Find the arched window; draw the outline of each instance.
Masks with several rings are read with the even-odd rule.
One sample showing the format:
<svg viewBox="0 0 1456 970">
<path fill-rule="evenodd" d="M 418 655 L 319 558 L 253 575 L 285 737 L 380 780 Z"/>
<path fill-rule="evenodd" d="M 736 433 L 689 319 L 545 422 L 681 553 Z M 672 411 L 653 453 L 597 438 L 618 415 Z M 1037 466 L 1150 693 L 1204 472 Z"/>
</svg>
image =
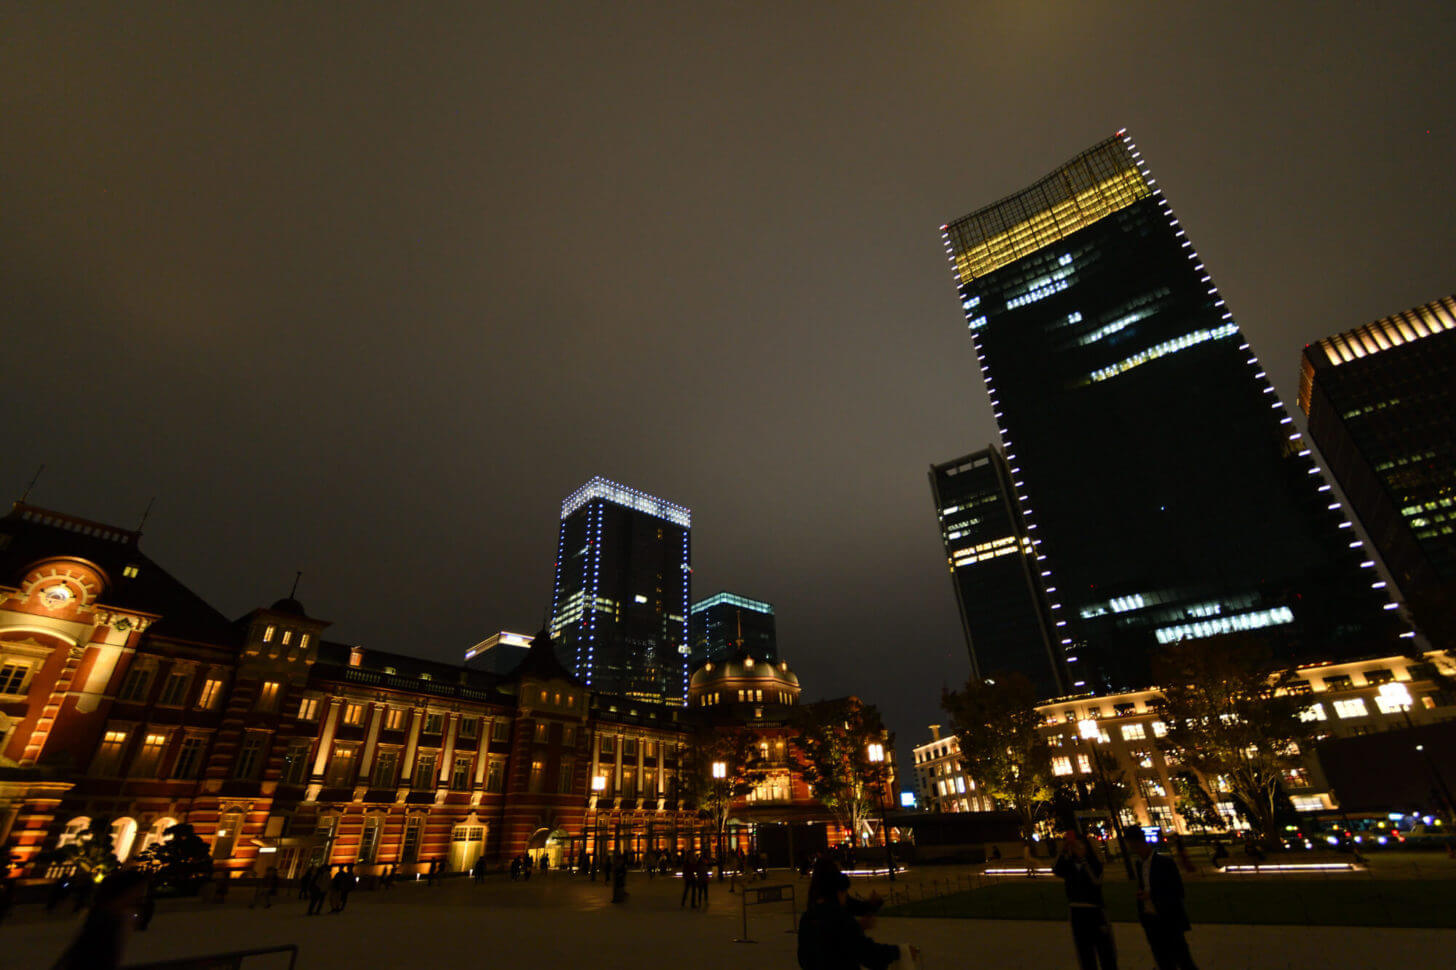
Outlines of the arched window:
<svg viewBox="0 0 1456 970">
<path fill-rule="evenodd" d="M 113 841 L 113 853 L 119 861 L 125 862 L 129 855 L 137 834 L 137 823 L 133 818 L 125 817 L 115 820 L 110 827 Z"/>
<path fill-rule="evenodd" d="M 239 812 L 229 812 L 221 817 L 214 842 L 212 855 L 214 859 L 228 859 L 233 855 L 234 849 L 240 835 L 243 822 L 243 815 Z"/>
<path fill-rule="evenodd" d="M 167 830 L 178 824 L 176 819 L 171 817 L 163 817 L 156 820 L 151 826 L 143 838 L 141 850 L 144 851 L 153 845 L 165 842 L 165 834 Z"/>
<path fill-rule="evenodd" d="M 59 848 L 79 841 L 81 836 L 89 827 L 91 823 L 91 818 L 86 816 L 77 816 L 68 822 L 58 839 L 56 847 Z"/>
</svg>

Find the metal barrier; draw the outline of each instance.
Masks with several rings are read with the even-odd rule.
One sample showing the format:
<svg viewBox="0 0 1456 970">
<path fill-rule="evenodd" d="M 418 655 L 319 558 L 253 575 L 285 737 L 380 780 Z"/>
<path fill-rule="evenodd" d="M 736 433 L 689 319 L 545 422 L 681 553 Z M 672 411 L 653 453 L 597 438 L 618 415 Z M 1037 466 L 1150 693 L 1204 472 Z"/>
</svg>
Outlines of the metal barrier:
<svg viewBox="0 0 1456 970">
<path fill-rule="evenodd" d="M 794 933 L 797 927 L 797 909 L 795 895 L 795 886 L 791 884 L 777 884 L 767 886 L 753 887 L 745 886 L 740 890 L 741 898 L 743 934 L 733 942 L 741 943 L 757 943 L 748 936 L 748 915 L 747 910 L 750 905 L 761 905 L 788 901 L 791 927 L 785 932 Z"/>
<path fill-rule="evenodd" d="M 293 970 L 296 964 L 298 949 L 296 945 L 279 946 L 160 961 L 142 964 L 128 964 L 121 970 L 244 970 L 244 961 L 252 957 L 283 953 L 288 953 L 288 970 Z"/>
</svg>

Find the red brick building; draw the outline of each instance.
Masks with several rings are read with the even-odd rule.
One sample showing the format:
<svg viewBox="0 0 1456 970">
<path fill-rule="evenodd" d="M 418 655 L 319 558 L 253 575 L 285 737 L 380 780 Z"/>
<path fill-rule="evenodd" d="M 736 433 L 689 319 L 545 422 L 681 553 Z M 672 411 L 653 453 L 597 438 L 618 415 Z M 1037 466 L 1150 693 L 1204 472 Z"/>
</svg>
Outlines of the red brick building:
<svg viewBox="0 0 1456 970">
<path fill-rule="evenodd" d="M 328 624 L 289 598 L 230 621 L 139 551 L 140 534 L 18 503 L 0 523 L 0 846 L 9 847 L 14 874 L 45 875 L 33 863 L 40 852 L 74 838 L 95 818 L 111 819 L 117 854 L 125 861 L 183 820 L 211 845 L 217 866 L 237 873 L 275 864 L 287 876 L 319 861 L 422 872 L 432 861 L 462 872 L 482 856 L 495 863 L 520 854 L 547 855 L 554 865 L 578 864 L 585 852 L 707 849 L 713 834 L 694 802 L 691 751 L 700 732 L 748 726 L 756 735 L 765 780 L 732 806 L 728 841 L 780 856 L 847 837 L 807 791 L 795 768 L 790 723 L 800 690 L 786 663 L 758 663 L 749 656 L 695 673 L 688 708 L 654 705 L 591 693 L 561 668 L 546 637 L 539 637 L 519 668 L 505 675 L 328 642 Z"/>
</svg>

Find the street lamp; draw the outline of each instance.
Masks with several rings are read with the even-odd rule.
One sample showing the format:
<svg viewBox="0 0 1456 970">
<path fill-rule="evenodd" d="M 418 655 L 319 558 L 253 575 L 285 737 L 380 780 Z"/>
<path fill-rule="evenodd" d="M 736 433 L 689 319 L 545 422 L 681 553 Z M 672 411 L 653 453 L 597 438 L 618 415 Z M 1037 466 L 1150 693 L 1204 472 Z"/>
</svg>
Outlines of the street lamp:
<svg viewBox="0 0 1456 970">
<path fill-rule="evenodd" d="M 1124 837 L 1121 821 L 1118 813 L 1113 807 L 1110 792 L 1105 774 L 1095 748 L 1095 744 L 1101 737 L 1101 726 L 1097 720 L 1089 718 L 1078 721 L 1078 727 L 1080 738 L 1087 742 L 1088 756 L 1096 772 L 1103 797 L 1123 859 L 1128 878 L 1132 880 L 1135 876 Z"/>
<path fill-rule="evenodd" d="M 593 809 L 592 826 L 592 859 L 590 869 L 590 879 L 595 882 L 597 869 L 600 863 L 599 805 L 601 794 L 606 789 L 607 779 L 605 775 L 598 774 L 592 777 L 591 786 L 593 794 L 592 805 Z"/>
<path fill-rule="evenodd" d="M 723 830 L 727 812 L 727 764 L 722 761 L 714 761 L 710 767 L 713 780 L 715 801 L 715 819 L 717 831 L 717 857 L 718 881 L 723 882 Z"/>
<path fill-rule="evenodd" d="M 1404 683 L 1392 681 L 1381 685 L 1378 690 L 1378 695 L 1383 702 L 1383 707 L 1398 707 L 1403 713 L 1408 730 L 1414 731 L 1414 726 L 1409 712 L 1414 700 L 1408 688 Z M 1456 814 L 1453 814 L 1453 805 L 1450 793 L 1443 778 L 1424 744 L 1416 744 L 1415 749 L 1422 754 L 1436 790 L 1443 801 L 1448 821 L 1456 821 Z"/>
<path fill-rule="evenodd" d="M 877 788 L 880 795 L 879 799 L 881 812 L 882 832 L 887 858 L 888 877 L 891 882 L 896 879 L 894 858 L 891 847 L 889 829 L 885 807 L 886 791 L 884 772 L 877 772 Z M 883 765 L 886 761 L 883 743 L 871 742 L 867 748 L 868 761 L 876 765 Z"/>
</svg>

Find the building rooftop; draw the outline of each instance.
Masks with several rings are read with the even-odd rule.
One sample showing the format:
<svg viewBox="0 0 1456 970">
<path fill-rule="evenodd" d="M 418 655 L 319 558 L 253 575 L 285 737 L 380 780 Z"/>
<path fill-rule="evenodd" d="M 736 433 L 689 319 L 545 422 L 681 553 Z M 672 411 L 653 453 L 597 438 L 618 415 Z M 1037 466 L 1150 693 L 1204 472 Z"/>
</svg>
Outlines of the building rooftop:
<svg viewBox="0 0 1456 970">
<path fill-rule="evenodd" d="M 1308 415 L 1315 371 L 1327 366 L 1335 367 L 1424 339 L 1439 333 L 1456 330 L 1456 298 L 1449 296 L 1317 341 L 1305 348 L 1298 401 L 1301 408 Z"/>
<path fill-rule="evenodd" d="M 583 506 L 594 500 L 602 500 L 659 518 L 684 528 L 691 528 L 691 513 L 688 508 L 597 476 L 576 490 L 563 501 L 561 515 L 563 520 Z"/>
</svg>

